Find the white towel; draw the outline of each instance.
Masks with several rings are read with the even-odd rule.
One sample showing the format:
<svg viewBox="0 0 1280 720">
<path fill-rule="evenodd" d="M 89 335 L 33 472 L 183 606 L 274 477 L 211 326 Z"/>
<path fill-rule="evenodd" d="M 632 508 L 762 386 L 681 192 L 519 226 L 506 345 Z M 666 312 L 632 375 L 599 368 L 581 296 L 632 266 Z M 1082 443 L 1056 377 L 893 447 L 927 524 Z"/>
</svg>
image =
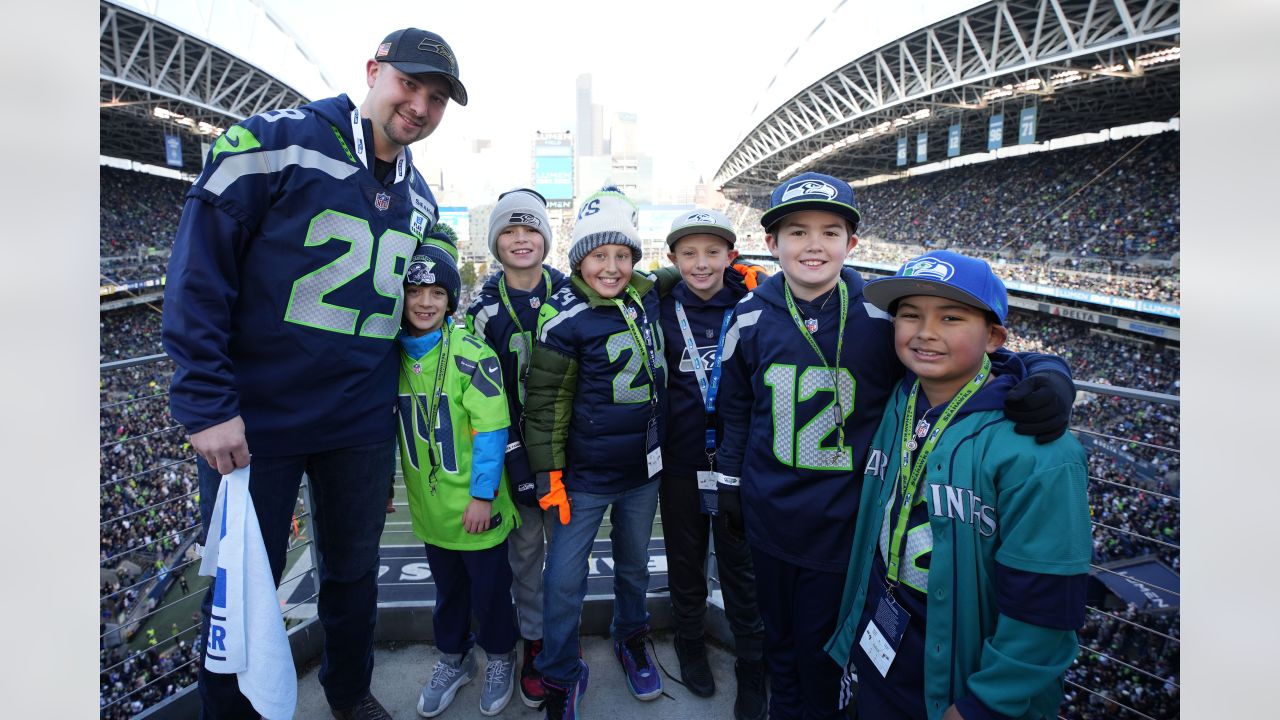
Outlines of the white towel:
<svg viewBox="0 0 1280 720">
<path fill-rule="evenodd" d="M 250 469 L 246 467 L 224 476 L 220 484 L 198 574 L 214 577 L 214 597 L 209 637 L 206 646 L 205 668 L 210 672 L 237 675 L 240 691 L 263 717 L 272 720 L 291 718 L 296 708 L 297 678 L 276 594 L 276 590 L 249 488 Z"/>
</svg>

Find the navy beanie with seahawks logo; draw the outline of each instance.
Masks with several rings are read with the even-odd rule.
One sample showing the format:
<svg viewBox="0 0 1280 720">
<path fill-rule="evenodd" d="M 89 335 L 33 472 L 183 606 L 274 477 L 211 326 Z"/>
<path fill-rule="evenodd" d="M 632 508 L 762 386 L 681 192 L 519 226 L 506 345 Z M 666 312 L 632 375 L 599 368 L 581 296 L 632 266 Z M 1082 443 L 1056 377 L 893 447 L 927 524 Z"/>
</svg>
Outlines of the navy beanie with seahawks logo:
<svg viewBox="0 0 1280 720">
<path fill-rule="evenodd" d="M 450 242 L 448 233 L 434 229 L 417 248 L 405 271 L 404 284 L 424 286 L 435 285 L 443 287 L 448 295 L 448 312 L 452 313 L 457 309 L 461 284 L 460 275 L 457 266 L 458 253 L 455 245 Z"/>
</svg>

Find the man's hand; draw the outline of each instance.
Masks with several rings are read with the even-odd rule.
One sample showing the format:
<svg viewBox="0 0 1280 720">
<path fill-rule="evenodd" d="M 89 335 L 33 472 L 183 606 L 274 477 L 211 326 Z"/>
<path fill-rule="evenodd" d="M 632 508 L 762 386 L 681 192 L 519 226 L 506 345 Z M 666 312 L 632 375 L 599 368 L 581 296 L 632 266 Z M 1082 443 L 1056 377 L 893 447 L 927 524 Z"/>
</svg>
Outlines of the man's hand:
<svg viewBox="0 0 1280 720">
<path fill-rule="evenodd" d="M 195 450 L 208 464 L 222 475 L 227 475 L 239 468 L 247 467 L 251 459 L 245 436 L 243 419 L 237 415 L 231 419 L 190 435 L 190 441 Z"/>
<path fill-rule="evenodd" d="M 953 704 L 947 708 L 942 717 L 942 720 L 964 720 L 963 715 L 958 710 L 954 704 Z"/>
<path fill-rule="evenodd" d="M 464 529 L 467 533 L 474 534 L 488 531 L 492 512 L 492 502 L 478 499 L 472 498 L 463 515 L 462 522 Z"/>
</svg>

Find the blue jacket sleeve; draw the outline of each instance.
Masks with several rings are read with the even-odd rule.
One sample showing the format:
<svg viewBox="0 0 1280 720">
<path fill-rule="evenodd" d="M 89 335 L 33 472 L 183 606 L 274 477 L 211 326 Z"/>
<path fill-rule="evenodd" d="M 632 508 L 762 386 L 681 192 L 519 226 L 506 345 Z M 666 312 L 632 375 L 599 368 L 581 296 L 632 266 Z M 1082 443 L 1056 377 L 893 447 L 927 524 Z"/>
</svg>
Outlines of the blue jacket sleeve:
<svg viewBox="0 0 1280 720">
<path fill-rule="evenodd" d="M 753 401 L 753 388 L 751 374 L 744 355 L 738 321 L 736 316 L 726 334 L 722 374 L 719 390 L 717 394 L 717 412 L 720 416 L 723 430 L 720 445 L 716 453 L 716 469 L 724 476 L 740 477 L 745 448 L 750 428 L 750 418 Z"/>
<path fill-rule="evenodd" d="M 191 197 L 185 202 L 168 268 L 161 336 L 163 348 L 177 366 L 171 385 L 170 403 L 173 415 L 192 434 L 233 418 L 240 412 L 232 365 L 228 350 L 232 310 L 239 292 L 238 258 L 251 234 L 241 222 L 224 211 L 197 197 Z"/>
<path fill-rule="evenodd" d="M 497 496 L 502 473 L 507 437 L 507 428 L 497 430 L 477 433 L 473 439 L 472 471 L 470 493 L 473 498 L 491 500 Z"/>
<path fill-rule="evenodd" d="M 1018 356 L 1025 366 L 1027 371 L 1027 376 L 1048 372 L 1058 372 L 1069 380 L 1073 379 L 1068 365 L 1060 356 L 1033 352 L 1019 352 Z"/>
</svg>

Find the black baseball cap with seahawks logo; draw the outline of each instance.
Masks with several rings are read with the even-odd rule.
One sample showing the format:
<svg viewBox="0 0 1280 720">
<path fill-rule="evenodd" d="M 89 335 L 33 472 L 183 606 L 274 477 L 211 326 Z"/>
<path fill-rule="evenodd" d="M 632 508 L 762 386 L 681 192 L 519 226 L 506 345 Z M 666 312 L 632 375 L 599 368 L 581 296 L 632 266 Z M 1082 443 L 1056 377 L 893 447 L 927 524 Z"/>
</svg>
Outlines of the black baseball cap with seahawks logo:
<svg viewBox="0 0 1280 720">
<path fill-rule="evenodd" d="M 772 192 L 769 209 L 762 215 L 761 223 L 767 232 L 771 232 L 774 225 L 786 215 L 804 210 L 820 210 L 833 213 L 847 219 L 855 232 L 860 220 L 860 212 L 857 207 L 854 191 L 848 183 L 832 176 L 814 172 L 806 172 L 781 183 Z"/>
<path fill-rule="evenodd" d="M 450 97 L 459 104 L 465 106 L 468 101 L 467 91 L 459 79 L 456 55 L 446 41 L 439 34 L 415 28 L 407 28 L 390 33 L 379 45 L 374 55 L 374 61 L 389 63 L 400 71 L 410 75 L 433 74 L 444 76 L 451 86 Z"/>
</svg>

